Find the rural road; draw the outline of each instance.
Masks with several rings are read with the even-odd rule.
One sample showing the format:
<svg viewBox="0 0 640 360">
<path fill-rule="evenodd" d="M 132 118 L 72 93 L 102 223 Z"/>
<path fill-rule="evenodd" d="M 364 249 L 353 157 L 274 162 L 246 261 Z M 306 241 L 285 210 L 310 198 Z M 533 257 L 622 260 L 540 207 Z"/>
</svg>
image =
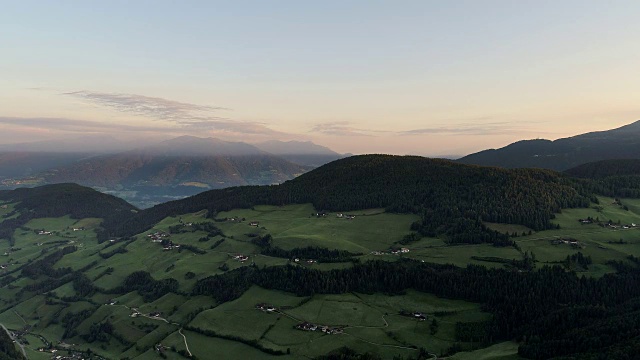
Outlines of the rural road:
<svg viewBox="0 0 640 360">
<path fill-rule="evenodd" d="M 25 358 L 29 359 L 28 358 L 26 351 L 23 345 L 18 341 L 17 340 L 9 330 L 2 324 L 0 324 L 0 325 L 11 339 L 19 346 Z"/>
</svg>

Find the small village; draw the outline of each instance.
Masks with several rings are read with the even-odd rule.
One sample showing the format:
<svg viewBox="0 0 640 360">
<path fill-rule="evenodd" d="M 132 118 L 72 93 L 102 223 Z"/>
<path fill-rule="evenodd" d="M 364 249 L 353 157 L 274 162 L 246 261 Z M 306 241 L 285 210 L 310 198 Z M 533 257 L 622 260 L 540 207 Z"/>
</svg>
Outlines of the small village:
<svg viewBox="0 0 640 360">
<path fill-rule="evenodd" d="M 260 303 L 255 306 L 256 308 L 257 309 L 267 313 L 271 313 L 279 311 L 278 310 L 277 308 L 271 305 L 264 303 Z"/>
<path fill-rule="evenodd" d="M 305 259 L 295 258 L 294 257 L 293 262 L 299 264 L 303 264 L 312 265 L 317 263 L 317 260 L 311 259 Z"/>
<path fill-rule="evenodd" d="M 330 335 L 337 335 L 345 333 L 342 327 L 335 327 L 324 325 L 320 325 L 308 322 L 302 322 L 294 327 L 299 330 L 313 332 L 318 331 Z"/>
<path fill-rule="evenodd" d="M 405 254 L 410 252 L 410 249 L 403 247 L 399 249 L 390 249 L 386 251 L 373 251 L 369 254 L 376 256 L 391 255 L 396 255 Z"/>
<path fill-rule="evenodd" d="M 579 249 L 585 248 L 585 245 L 581 243 L 576 239 L 569 237 L 560 237 L 562 238 L 557 238 L 550 241 L 552 245 L 559 245 L 566 244 L 571 246 L 572 248 Z"/>
<path fill-rule="evenodd" d="M 409 311 L 411 312 L 406 311 L 402 311 L 401 310 L 400 315 L 407 317 L 410 317 L 415 319 L 419 321 L 423 321 L 427 320 L 427 316 L 424 313 L 416 311 Z"/>
<path fill-rule="evenodd" d="M 161 231 L 157 231 L 157 232 L 150 234 L 146 236 L 151 239 L 152 242 L 157 243 L 161 243 L 163 247 L 163 251 L 169 251 L 175 249 L 179 249 L 180 245 L 179 244 L 175 244 L 170 240 L 169 239 L 170 235 L 166 233 Z"/>
</svg>

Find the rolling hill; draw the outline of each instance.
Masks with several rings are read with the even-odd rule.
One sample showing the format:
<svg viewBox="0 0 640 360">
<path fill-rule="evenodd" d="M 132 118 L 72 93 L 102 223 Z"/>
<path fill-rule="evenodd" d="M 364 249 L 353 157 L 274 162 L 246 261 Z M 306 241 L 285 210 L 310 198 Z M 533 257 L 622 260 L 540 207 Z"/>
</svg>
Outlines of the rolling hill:
<svg viewBox="0 0 640 360">
<path fill-rule="evenodd" d="M 460 163 L 511 168 L 546 168 L 561 171 L 569 169 L 585 163 L 613 159 L 630 159 L 637 158 L 640 153 L 640 120 L 631 124 L 615 129 L 588 133 L 553 141 L 540 139 L 519 141 L 499 149 L 491 149 L 468 155 L 458 160 Z"/>
<path fill-rule="evenodd" d="M 110 195 L 104 194 L 93 189 L 75 184 L 56 184 L 42 186 L 34 188 L 23 188 L 0 191 L 0 201 L 15 204 L 11 213 L 5 215 L 6 219 L 0 222 L 0 238 L 12 239 L 15 230 L 32 219 L 39 218 L 69 216 L 74 219 L 89 218 L 100 218 L 112 223 L 123 221 L 139 210 L 122 199 Z"/>
<path fill-rule="evenodd" d="M 106 359 L 240 359 L 384 359 L 425 360 L 469 350 L 465 358 L 510 359 L 589 358 L 634 358 L 639 341 L 640 275 L 637 234 L 640 222 L 640 199 L 624 199 L 625 211 L 619 201 L 593 194 L 586 182 L 550 170 L 490 168 L 411 156 L 364 155 L 338 160 L 276 186 L 244 186 L 210 191 L 140 211 L 118 199 L 78 185 L 64 184 L 0 192 L 0 240 L 0 303 L 0 323 L 12 331 L 31 359 L 44 359 L 67 354 Z"/>
<path fill-rule="evenodd" d="M 525 169 L 512 170 L 464 165 L 447 160 L 433 159 L 410 156 L 364 155 L 337 160 L 277 186 L 265 187 L 238 187 L 204 192 L 188 199 L 161 204 L 138 214 L 127 222 L 113 225 L 124 234 L 142 232 L 171 213 L 187 213 L 207 209 L 211 214 L 235 208 L 246 208 L 256 205 L 278 205 L 312 203 L 318 210 L 341 211 L 368 208 L 385 208 L 390 211 L 423 214 L 422 228 L 425 234 L 450 232 L 455 235 L 451 228 L 466 229 L 470 227 L 479 231 L 478 240 L 489 234 L 477 222 L 479 218 L 485 221 L 515 223 L 525 225 L 535 229 L 543 229 L 550 226 L 549 220 L 562 208 L 588 205 L 588 199 L 585 194 L 573 188 L 571 181 L 559 174 L 548 170 Z"/>
</svg>

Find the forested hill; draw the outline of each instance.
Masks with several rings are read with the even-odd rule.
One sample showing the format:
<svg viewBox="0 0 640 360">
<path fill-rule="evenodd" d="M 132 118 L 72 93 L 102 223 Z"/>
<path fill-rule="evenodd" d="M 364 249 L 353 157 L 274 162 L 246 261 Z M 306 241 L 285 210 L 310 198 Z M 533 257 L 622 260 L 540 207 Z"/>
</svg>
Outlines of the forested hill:
<svg viewBox="0 0 640 360">
<path fill-rule="evenodd" d="M 629 198 L 640 198 L 640 159 L 619 159 L 617 160 L 608 160 L 584 164 L 566 171 L 566 173 L 573 177 L 585 179 L 584 182 L 590 190 L 596 193 L 612 197 Z"/>
<path fill-rule="evenodd" d="M 146 230 L 166 216 L 208 209 L 210 214 L 235 208 L 246 208 L 258 204 L 281 205 L 299 203 L 313 203 L 317 210 L 340 211 L 381 207 L 393 212 L 416 213 L 423 215 L 422 227 L 426 234 L 439 233 L 446 229 L 467 228 L 469 221 L 479 226 L 479 220 L 521 224 L 536 229 L 548 228 L 553 214 L 563 208 L 586 206 L 589 202 L 588 195 L 572 187 L 572 181 L 560 174 L 551 171 L 535 169 L 518 169 L 512 170 L 465 165 L 446 160 L 425 158 L 413 156 L 363 155 L 337 160 L 278 186 L 248 187 L 239 187 L 205 192 L 187 199 L 165 203 L 141 212 L 125 223 L 110 227 L 110 231 L 122 235 L 131 235 Z"/>
<path fill-rule="evenodd" d="M 631 124 L 615 129 L 588 133 L 553 141 L 540 139 L 519 141 L 502 148 L 486 150 L 466 156 L 458 160 L 460 163 L 488 166 L 497 166 L 509 168 L 545 168 L 563 171 L 586 163 L 603 160 L 637 158 L 640 153 L 640 120 Z"/>
<path fill-rule="evenodd" d="M 15 229 L 34 218 L 69 216 L 76 219 L 92 217 L 105 219 L 107 223 L 116 223 L 131 216 L 137 209 L 122 199 L 110 195 L 104 194 L 92 189 L 75 184 L 57 184 L 53 185 L 47 185 L 35 188 L 24 188 L 8 191 L 0 191 L 0 201 L 15 203 L 14 210 L 19 216 L 0 221 L 0 238 L 11 238 Z"/>
<path fill-rule="evenodd" d="M 584 164 L 565 171 L 568 175 L 580 178 L 599 179 L 614 176 L 640 176 L 640 159 L 617 159 L 613 160 L 606 160 Z"/>
</svg>

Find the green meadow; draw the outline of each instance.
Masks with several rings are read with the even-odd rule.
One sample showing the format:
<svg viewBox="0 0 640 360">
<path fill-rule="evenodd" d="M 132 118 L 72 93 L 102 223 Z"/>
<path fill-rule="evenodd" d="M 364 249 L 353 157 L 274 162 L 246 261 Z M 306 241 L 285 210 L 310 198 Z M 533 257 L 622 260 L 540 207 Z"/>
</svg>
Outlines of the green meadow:
<svg viewBox="0 0 640 360">
<path fill-rule="evenodd" d="M 219 304 L 210 297 L 188 295 L 197 280 L 253 264 L 260 267 L 290 264 L 292 260 L 261 255 L 261 249 L 250 241 L 256 236 L 272 235 L 273 245 L 285 249 L 314 246 L 360 253 L 359 261 L 381 260 L 392 261 L 405 257 L 427 262 L 463 266 L 475 264 L 491 267 L 505 267 L 500 260 L 521 260 L 524 252 L 534 253 L 537 266 L 562 264 L 566 257 L 580 252 L 594 261 L 589 267 L 578 271 L 591 277 L 615 271 L 607 262 L 611 260 L 627 261 L 629 255 L 640 256 L 640 230 L 636 228 L 622 229 L 623 225 L 640 224 L 640 200 L 621 199 L 622 206 L 610 198 L 600 197 L 598 203 L 587 209 L 564 209 L 553 221 L 560 229 L 529 233 L 529 229 L 518 225 L 486 223 L 493 230 L 519 234 L 515 239 L 520 248 L 492 246 L 488 244 L 448 246 L 441 238 L 423 238 L 405 246 L 411 250 L 398 256 L 386 252 L 410 232 L 410 224 L 419 219 L 416 215 L 392 214 L 376 209 L 347 212 L 353 219 L 338 216 L 339 212 L 318 216 L 310 204 L 282 206 L 259 206 L 219 213 L 215 219 L 207 218 L 205 211 L 166 218 L 132 240 L 119 239 L 98 244 L 95 231 L 100 227 L 101 219 L 35 218 L 14 232 L 14 245 L 0 241 L 0 254 L 6 275 L 19 276 L 18 268 L 29 262 L 41 259 L 59 248 L 75 246 L 77 250 L 65 256 L 54 265 L 54 269 L 82 270 L 93 284 L 102 289 L 115 289 L 133 271 L 148 271 L 154 279 L 176 279 L 179 283 L 178 293 L 170 293 L 148 303 L 136 292 L 121 294 L 96 293 L 89 298 L 72 300 L 77 294 L 71 281 L 59 285 L 46 293 L 32 294 L 21 289 L 38 283 L 39 279 L 19 278 L 0 289 L 0 322 L 11 329 L 30 329 L 25 336 L 29 358 L 42 359 L 51 357 L 36 350 L 45 345 L 40 337 L 58 345 L 65 330 L 62 319 L 89 309 L 91 314 L 76 325 L 77 333 L 64 341 L 81 350 L 88 348 L 106 358 L 155 359 L 160 355 L 152 348 L 159 343 L 166 347 L 164 354 L 168 359 L 183 359 L 179 352 L 186 351 L 185 336 L 190 351 L 199 358 L 309 359 L 346 345 L 360 352 L 373 352 L 388 360 L 398 355 L 412 356 L 418 347 L 437 355 L 443 354 L 456 343 L 464 350 L 450 359 L 517 359 L 517 343 L 500 343 L 485 349 L 475 350 L 480 344 L 456 342 L 456 323 L 489 321 L 490 315 L 481 311 L 479 304 L 445 299 L 412 290 L 400 295 L 346 293 L 338 295 L 319 294 L 307 297 L 253 287 L 236 300 Z M 172 242 L 197 248 L 196 252 L 185 248 L 166 250 L 146 236 L 157 232 L 169 233 L 171 229 L 180 231 L 169 236 Z M 93 325 L 106 322 L 114 327 L 109 341 L 86 342 Z M 294 327 L 303 322 L 342 328 L 342 334 L 329 335 L 318 331 L 302 331 Z M 193 229 L 188 223 L 213 223 L 224 235 L 209 237 L 207 232 Z M 353 266 L 348 262 L 301 264 L 323 271 Z M 621 224 L 617 229 L 578 222 L 587 217 Z M 278 308 L 278 312 L 268 313 L 255 309 L 256 303 L 268 303 Z M 134 309 L 144 314 L 159 312 L 162 319 L 141 316 L 131 317 Z M 419 321 L 401 312 L 421 312 L 427 321 Z M 571 238 L 579 241 L 579 247 L 554 241 Z M 186 326 L 212 332 L 215 336 L 187 330 Z M 240 253 L 250 259 L 242 263 L 232 258 Z M 274 356 L 268 351 L 281 351 L 286 355 Z M 12 211 L 11 203 L 0 214 Z M 434 333 L 431 324 L 435 321 L 438 325 Z"/>
</svg>

